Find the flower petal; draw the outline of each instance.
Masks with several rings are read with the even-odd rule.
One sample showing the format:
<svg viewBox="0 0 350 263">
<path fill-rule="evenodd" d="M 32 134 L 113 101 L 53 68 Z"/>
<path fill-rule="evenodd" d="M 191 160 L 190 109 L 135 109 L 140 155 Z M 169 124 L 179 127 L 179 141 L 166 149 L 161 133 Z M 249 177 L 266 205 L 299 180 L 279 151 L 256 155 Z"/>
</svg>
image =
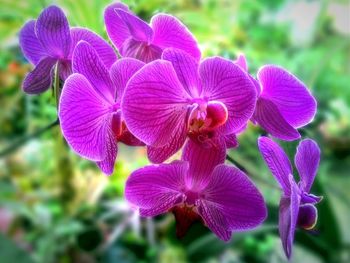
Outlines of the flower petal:
<svg viewBox="0 0 350 263">
<path fill-rule="evenodd" d="M 321 152 L 316 142 L 310 139 L 305 139 L 299 143 L 295 157 L 295 164 L 300 176 L 300 183 L 303 190 L 308 193 L 310 190 L 316 175 L 318 168 L 320 160 L 320 156 Z"/>
<path fill-rule="evenodd" d="M 151 43 L 153 36 L 153 31 L 151 27 L 145 22 L 130 12 L 126 11 L 122 9 L 116 8 L 115 11 L 117 14 L 125 24 L 129 30 L 129 32 L 134 39 L 140 41 L 146 42 L 149 44 Z"/>
<path fill-rule="evenodd" d="M 204 60 L 200 65 L 199 70 L 200 77 L 203 85 L 203 96 L 212 101 L 220 101 L 227 107 L 228 113 L 228 119 L 221 129 L 223 133 L 230 133 L 234 132 L 243 126 L 251 117 L 254 111 L 256 100 L 256 93 L 254 85 L 248 78 L 246 73 L 231 61 L 218 57 L 213 57 Z"/>
<path fill-rule="evenodd" d="M 229 134 L 224 136 L 226 145 L 227 150 L 228 149 L 233 148 L 237 148 L 239 145 L 236 134 L 232 133 L 233 134 Z"/>
<path fill-rule="evenodd" d="M 130 33 L 128 27 L 118 15 L 115 11 L 115 9 L 122 9 L 126 11 L 128 11 L 128 7 L 122 3 L 115 3 L 106 7 L 105 11 L 104 12 L 104 19 L 106 27 L 106 30 L 109 37 L 115 46 L 119 49 L 121 48 L 125 40 L 130 37 Z"/>
<path fill-rule="evenodd" d="M 169 141 L 169 143 L 164 146 L 158 147 L 153 147 L 149 146 L 147 147 L 147 151 L 148 159 L 153 163 L 161 163 L 165 161 L 181 149 L 187 137 L 186 125 L 183 122 L 182 124 L 177 126 L 175 129 L 173 136 Z"/>
<path fill-rule="evenodd" d="M 80 74 L 84 75 L 99 94 L 112 104 L 114 103 L 115 99 L 115 87 L 110 77 L 107 69 L 104 65 L 96 51 L 90 44 L 82 40 L 76 47 L 73 54 L 73 71 Z"/>
<path fill-rule="evenodd" d="M 184 88 L 188 93 L 190 95 L 194 98 L 198 98 L 201 94 L 202 90 L 198 72 L 198 68 L 199 64 L 194 58 L 187 53 L 179 49 L 169 48 L 163 50 L 162 59 L 170 61 L 172 64 L 178 77 Z"/>
<path fill-rule="evenodd" d="M 301 137 L 298 131 L 287 122 L 281 114 L 278 109 L 276 105 L 271 101 L 262 97 L 260 97 L 257 102 L 255 112 L 253 117 L 255 122 L 257 122 L 262 128 L 275 137 L 283 140 L 290 141 L 298 139 Z"/>
<path fill-rule="evenodd" d="M 241 67 L 242 70 L 246 72 L 248 72 L 248 66 L 246 58 L 244 54 L 239 54 L 237 58 L 234 62 L 236 64 Z"/>
<path fill-rule="evenodd" d="M 155 147 L 160 147 L 169 143 L 178 126 L 185 127 L 188 99 L 188 95 L 177 78 L 174 70 L 170 62 L 162 60 L 157 60 L 146 65 L 131 78 L 124 93 L 121 106 L 124 118 L 128 128 L 135 136 L 148 145 Z"/>
<path fill-rule="evenodd" d="M 123 58 L 113 64 L 110 70 L 110 76 L 116 88 L 116 95 L 117 101 L 121 101 L 122 96 L 123 96 L 126 85 L 130 78 L 140 69 L 146 64 L 136 59 L 130 58 Z"/>
<path fill-rule="evenodd" d="M 175 17 L 167 14 L 158 14 L 153 16 L 150 23 L 152 28 L 153 28 L 154 34 L 153 44 L 157 45 L 163 49 L 171 47 L 180 49 L 186 52 L 192 56 L 197 60 L 202 56 L 195 38 L 185 25 Z"/>
<path fill-rule="evenodd" d="M 291 188 L 289 180 L 289 175 L 292 174 L 292 167 L 290 162 L 287 156 L 283 150 L 278 144 L 267 137 L 260 137 L 258 140 L 258 146 L 261 154 L 272 174 L 278 182 L 283 190 L 286 196 L 290 196 L 290 188 Z"/>
<path fill-rule="evenodd" d="M 51 87 L 53 75 L 52 73 L 52 69 L 55 64 L 57 60 L 53 58 L 49 57 L 44 57 L 35 67 L 33 71 L 27 74 L 27 75 L 24 80 L 22 85 L 23 89 L 24 92 L 30 94 L 38 94 L 43 92 L 47 90 Z"/>
<path fill-rule="evenodd" d="M 311 122 L 315 115 L 317 106 L 316 101 L 307 88 L 302 82 L 293 75 L 284 69 L 280 67 L 272 65 L 266 65 L 259 70 L 257 75 L 259 81 L 262 86 L 262 91 L 261 96 L 270 100 L 275 104 L 282 115 L 287 122 L 294 127 L 297 128 L 301 127 Z"/>
<path fill-rule="evenodd" d="M 212 147 L 206 147 L 192 140 L 188 140 L 184 147 L 181 159 L 189 162 L 189 170 L 186 182 L 190 188 L 201 189 L 206 186 L 211 178 L 210 176 L 216 166 L 225 162 L 226 154 L 226 147 L 223 138 L 217 139 Z"/>
<path fill-rule="evenodd" d="M 85 158 L 95 161 L 102 161 L 107 157 L 106 146 L 111 124 L 110 106 L 92 86 L 86 78 L 80 74 L 72 74 L 66 81 L 64 85 L 60 99 L 59 110 L 59 116 L 62 132 L 71 148 L 78 154 Z"/>
<path fill-rule="evenodd" d="M 147 63 L 161 58 L 162 50 L 162 49 L 157 46 L 150 44 L 150 45 L 145 42 L 139 41 L 132 38 L 128 38 L 123 44 L 119 51 L 122 56 L 125 57 L 135 58 L 144 62 Z"/>
<path fill-rule="evenodd" d="M 40 15 L 36 23 L 36 34 L 41 44 L 47 52 L 49 54 L 54 57 L 59 58 L 66 58 L 69 56 L 71 44 L 71 38 L 70 34 L 68 21 L 64 13 L 59 7 L 55 6 L 48 6 Z"/>
<path fill-rule="evenodd" d="M 184 200 L 184 195 L 183 191 L 184 187 L 184 177 L 188 169 L 188 163 L 186 162 L 177 161 L 170 164 L 152 165 L 136 170 L 131 174 L 126 183 L 125 194 L 126 199 L 131 203 L 139 207 L 141 216 L 155 216 L 166 212 L 176 205 L 180 203 Z"/>
<path fill-rule="evenodd" d="M 22 52 L 27 59 L 33 64 L 36 65 L 42 58 L 46 56 L 46 53 L 40 42 L 35 34 L 35 25 L 36 21 L 34 20 L 30 20 L 22 27 L 19 33 L 19 41 Z"/>
<path fill-rule="evenodd" d="M 317 210 L 315 206 L 311 204 L 300 205 L 299 211 L 297 225 L 302 228 L 308 230 L 310 230 L 314 228 L 317 222 L 318 214 Z"/>
<path fill-rule="evenodd" d="M 201 193 L 203 197 L 199 202 L 198 211 L 208 226 L 214 233 L 219 234 L 221 228 L 227 231 L 244 230 L 251 229 L 259 225 L 265 220 L 267 213 L 266 206 L 263 197 L 256 187 L 243 172 L 236 168 L 222 164 L 215 167 L 213 172 L 209 184 Z M 226 238 L 219 235 L 220 238 L 227 240 Z"/>
<path fill-rule="evenodd" d="M 279 232 L 283 247 L 285 253 L 288 259 L 290 259 L 292 253 L 292 249 L 294 238 L 295 231 L 297 223 L 300 203 L 300 196 L 298 192 L 299 191 L 298 187 L 292 178 L 290 179 L 291 189 L 291 193 L 290 197 L 282 197 L 280 202 L 279 215 Z"/>
<path fill-rule="evenodd" d="M 116 139 L 113 135 L 113 133 L 109 128 L 107 131 L 105 142 L 106 142 L 105 147 L 106 154 L 104 159 L 102 161 L 98 161 L 97 164 L 101 171 L 108 175 L 112 174 L 114 170 L 114 166 L 118 151 L 118 149 Z"/>
<path fill-rule="evenodd" d="M 73 53 L 74 49 L 79 42 L 79 41 L 83 40 L 87 42 L 95 49 L 99 56 L 102 61 L 108 70 L 111 67 L 114 62 L 116 62 L 117 58 L 116 54 L 111 46 L 101 37 L 95 33 L 87 29 L 83 28 L 75 27 L 76 28 L 71 28 L 72 48 L 71 53 Z"/>
</svg>

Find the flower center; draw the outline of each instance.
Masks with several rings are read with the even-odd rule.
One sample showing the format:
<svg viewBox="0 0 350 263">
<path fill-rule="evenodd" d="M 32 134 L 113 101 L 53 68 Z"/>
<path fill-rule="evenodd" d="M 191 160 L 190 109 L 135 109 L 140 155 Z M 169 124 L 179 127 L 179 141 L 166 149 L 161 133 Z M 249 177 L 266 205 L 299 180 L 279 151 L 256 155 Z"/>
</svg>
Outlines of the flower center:
<svg viewBox="0 0 350 263">
<path fill-rule="evenodd" d="M 205 102 L 200 102 L 195 104 L 195 106 L 190 113 L 188 120 L 188 133 L 189 137 L 199 142 L 200 143 L 204 143 L 211 139 L 215 136 L 215 130 L 219 127 L 226 123 L 228 116 L 227 108 L 224 104 L 218 101 L 211 101 L 207 103 Z"/>
</svg>

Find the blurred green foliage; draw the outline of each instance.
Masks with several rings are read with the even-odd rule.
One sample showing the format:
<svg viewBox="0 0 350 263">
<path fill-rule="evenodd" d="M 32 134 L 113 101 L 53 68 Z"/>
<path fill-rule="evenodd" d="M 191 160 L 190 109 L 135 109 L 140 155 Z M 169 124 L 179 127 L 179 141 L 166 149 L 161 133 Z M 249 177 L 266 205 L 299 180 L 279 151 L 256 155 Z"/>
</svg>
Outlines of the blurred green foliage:
<svg viewBox="0 0 350 263">
<path fill-rule="evenodd" d="M 261 159 L 256 146 L 256 140 L 263 131 L 252 125 L 239 139 L 240 147 L 229 154 L 243 165 L 262 191 L 269 207 L 269 217 L 262 227 L 248 233 L 235 233 L 231 242 L 223 243 L 201 225 L 194 225 L 183 240 L 176 239 L 174 221 L 171 215 L 161 216 L 151 220 L 140 219 L 123 200 L 124 184 L 129 172 L 147 163 L 144 149 L 131 149 L 122 146 L 114 175 L 108 178 L 101 174 L 92 163 L 80 158 L 68 149 L 57 126 L 10 154 L 0 157 L 0 234 L 0 262 L 7 262 L 215 262 L 285 262 L 278 237 L 277 224 L 277 207 L 280 194 L 273 179 Z M 278 64 L 288 69 L 306 83 L 318 100 L 318 113 L 314 121 L 302 131 L 303 136 L 313 138 L 319 142 L 323 153 L 320 170 L 313 190 L 317 194 L 324 195 L 324 200 L 319 205 L 319 222 L 314 233 L 297 232 L 294 262 L 350 262 L 350 231 L 348 227 L 350 206 L 350 87 L 349 1 L 288 1 L 282 0 L 264 1 L 242 0 L 238 1 L 222 0 L 131 0 L 126 2 L 133 11 L 148 21 L 156 12 L 166 12 L 177 16 L 187 25 L 198 39 L 204 56 L 220 55 L 232 59 L 240 52 L 245 53 L 249 63 L 249 70 L 254 75 L 260 66 L 270 63 Z M 26 96 L 20 89 L 22 79 L 30 69 L 18 46 L 18 31 L 26 20 L 36 18 L 45 6 L 54 3 L 62 7 L 66 13 L 71 25 L 88 27 L 107 39 L 103 21 L 103 10 L 110 0 L 30 0 L 24 1 L 0 0 L 0 152 L 23 136 L 49 124 L 56 119 L 55 101 L 50 92 L 37 96 Z M 294 155 L 296 143 L 282 143 L 290 156 Z"/>
</svg>

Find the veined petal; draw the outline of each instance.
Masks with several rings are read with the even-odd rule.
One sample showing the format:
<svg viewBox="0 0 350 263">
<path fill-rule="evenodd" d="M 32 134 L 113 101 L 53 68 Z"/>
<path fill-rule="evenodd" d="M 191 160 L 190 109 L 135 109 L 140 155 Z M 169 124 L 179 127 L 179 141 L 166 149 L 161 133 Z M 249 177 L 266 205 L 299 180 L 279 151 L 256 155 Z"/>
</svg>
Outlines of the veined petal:
<svg viewBox="0 0 350 263">
<path fill-rule="evenodd" d="M 162 50 L 161 48 L 152 44 L 147 44 L 147 42 L 144 42 L 136 40 L 135 39 L 130 37 L 123 44 L 119 51 L 122 56 L 125 57 L 135 58 L 144 62 L 147 63 L 161 58 Z"/>
<path fill-rule="evenodd" d="M 298 171 L 299 172 L 301 188 L 306 192 L 309 193 L 310 190 L 315 178 L 318 168 L 320 160 L 320 156 L 321 152 L 316 142 L 310 139 L 305 139 L 299 143 L 295 157 L 295 164 Z"/>
<path fill-rule="evenodd" d="M 173 136 L 169 141 L 169 143 L 163 146 L 159 147 L 153 147 L 149 146 L 147 147 L 147 151 L 148 159 L 153 163 L 161 163 L 165 161 L 181 149 L 187 137 L 186 125 L 187 124 L 183 123 L 182 124 L 177 126 L 175 129 Z"/>
<path fill-rule="evenodd" d="M 279 232 L 283 247 L 285 253 L 288 259 L 290 259 L 292 253 L 292 249 L 294 238 L 295 231 L 297 223 L 299 211 L 300 202 L 300 198 L 299 191 L 298 187 L 292 178 L 290 180 L 291 189 L 291 193 L 290 197 L 282 197 L 280 202 L 279 215 Z"/>
<path fill-rule="evenodd" d="M 115 137 L 113 134 L 113 132 L 110 127 L 107 127 L 107 132 L 105 140 L 105 149 L 106 153 L 105 157 L 102 161 L 98 161 L 97 164 L 101 171 L 108 175 L 112 174 L 114 170 L 114 166 L 118 151 L 117 142 Z"/>
<path fill-rule="evenodd" d="M 196 39 L 188 29 L 183 23 L 173 16 L 166 14 L 158 14 L 153 16 L 150 23 L 152 28 L 153 28 L 154 34 L 153 44 L 159 46 L 163 49 L 171 47 L 180 49 L 186 52 L 192 56 L 199 61 L 201 54 Z"/>
<path fill-rule="evenodd" d="M 286 197 L 290 196 L 290 192 L 291 186 L 290 187 L 289 177 L 292 173 L 292 167 L 290 162 L 287 156 L 283 150 L 278 144 L 267 137 L 260 137 L 258 140 L 258 146 L 261 154 L 272 174 L 278 182 L 283 190 Z"/>
<path fill-rule="evenodd" d="M 208 183 L 211 179 L 211 175 L 215 167 L 220 164 L 224 163 L 226 156 L 226 147 L 223 138 L 217 139 L 215 144 L 211 147 L 206 147 L 192 140 L 188 140 L 183 150 L 182 157 L 182 161 L 189 161 L 189 170 L 188 174 L 186 178 L 186 182 L 189 187 L 197 189 L 203 189 Z"/>
<path fill-rule="evenodd" d="M 220 101 L 227 107 L 228 113 L 228 120 L 220 129 L 222 133 L 230 133 L 234 132 L 243 126 L 251 117 L 254 111 L 256 100 L 256 92 L 253 84 L 242 69 L 231 61 L 218 57 L 213 57 L 204 60 L 200 65 L 199 72 L 203 87 L 203 96 L 212 101 Z"/>
<path fill-rule="evenodd" d="M 263 222 L 266 218 L 267 212 L 263 197 L 256 187 L 245 174 L 236 168 L 222 164 L 215 167 L 209 183 L 205 189 L 201 193 L 202 198 L 199 202 L 198 210 L 208 227 L 222 239 L 227 240 L 226 238 L 219 235 L 220 229 L 225 229 L 226 231 L 245 230 L 254 228 Z"/>
<path fill-rule="evenodd" d="M 260 97 L 257 102 L 255 112 L 253 117 L 255 122 L 256 122 L 265 130 L 273 136 L 280 139 L 288 141 L 299 139 L 301 137 L 298 131 L 292 126 L 287 122 L 281 114 L 276 105 L 271 101 L 262 97 Z"/>
<path fill-rule="evenodd" d="M 131 36 L 128 27 L 118 15 L 115 11 L 115 9 L 122 9 L 126 11 L 128 11 L 128 7 L 122 3 L 115 3 L 106 7 L 105 11 L 104 12 L 104 19 L 106 27 L 106 30 L 109 37 L 118 50 L 119 49 L 121 48 L 125 40 Z"/>
<path fill-rule="evenodd" d="M 184 88 L 192 98 L 197 98 L 200 96 L 202 91 L 201 84 L 199 77 L 198 68 L 199 65 L 196 59 L 195 59 L 187 53 L 179 49 L 168 48 L 163 51 L 162 59 L 167 60 L 171 62 L 178 77 Z"/>
<path fill-rule="evenodd" d="M 21 29 L 19 35 L 19 41 L 22 52 L 27 59 L 33 64 L 36 65 L 42 58 L 46 56 L 46 53 L 44 49 L 38 39 L 35 33 L 35 25 L 36 21 L 34 20 L 29 20 Z"/>
<path fill-rule="evenodd" d="M 239 145 L 236 134 L 232 133 L 233 134 L 229 134 L 224 136 L 226 145 L 227 150 L 228 149 L 233 148 L 237 148 Z"/>
<path fill-rule="evenodd" d="M 65 82 L 60 99 L 59 110 L 58 114 L 59 116 L 62 132 L 70 147 L 78 154 L 88 159 L 95 161 L 101 161 L 107 158 L 106 144 L 108 143 L 108 139 L 112 116 L 110 106 L 92 86 L 86 78 L 80 74 L 73 74 Z"/>
<path fill-rule="evenodd" d="M 248 72 L 248 66 L 246 58 L 244 54 L 239 54 L 237 58 L 234 62 L 236 64 L 241 67 L 241 69 L 245 71 L 246 72 Z"/>
<path fill-rule="evenodd" d="M 47 90 L 51 87 L 53 75 L 51 71 L 53 67 L 57 61 L 56 59 L 49 57 L 44 57 L 35 67 L 33 71 L 27 74 L 24 80 L 22 85 L 23 89 L 24 92 L 30 94 L 38 94 L 43 92 Z"/>
<path fill-rule="evenodd" d="M 113 104 L 115 100 L 115 87 L 110 77 L 107 69 L 99 57 L 95 49 L 88 43 L 82 40 L 76 47 L 73 54 L 73 71 L 80 74 L 84 75 L 99 94 L 109 102 Z"/>
<path fill-rule="evenodd" d="M 262 91 L 261 96 L 270 100 L 275 104 L 286 121 L 295 128 L 301 127 L 311 122 L 315 115 L 317 106 L 316 101 L 307 88 L 302 82 L 293 75 L 284 69 L 280 67 L 272 65 L 266 65 L 259 70 L 257 75 L 259 81 L 262 86 Z"/>
<path fill-rule="evenodd" d="M 42 45 L 45 49 L 49 55 L 58 58 L 66 58 L 69 56 L 71 44 L 71 39 L 68 21 L 64 13 L 59 7 L 55 6 L 48 6 L 40 15 L 36 23 L 35 30 L 37 36 Z"/>
<path fill-rule="evenodd" d="M 115 11 L 117 14 L 125 24 L 129 30 L 130 35 L 136 40 L 141 41 L 143 41 L 149 44 L 152 42 L 153 36 L 153 31 L 151 27 L 145 22 L 139 18 L 135 15 L 129 12 L 122 9 L 116 8 Z"/>
<path fill-rule="evenodd" d="M 135 136 L 148 145 L 155 147 L 160 147 L 169 143 L 175 131 L 178 126 L 185 127 L 188 99 L 188 95 L 180 83 L 170 62 L 162 60 L 157 60 L 146 65 L 133 76 L 129 81 L 123 97 L 121 106 L 124 118 L 128 128 Z"/>
<path fill-rule="evenodd" d="M 125 90 L 126 86 L 127 83 L 132 76 L 140 69 L 146 64 L 136 59 L 130 58 L 122 58 L 113 64 L 110 70 L 110 76 L 116 88 L 116 99 L 119 103 L 120 102 Z"/>
<path fill-rule="evenodd" d="M 185 196 L 183 192 L 185 188 L 184 177 L 188 169 L 188 163 L 186 162 L 177 161 L 170 164 L 152 165 L 136 170 L 131 174 L 126 183 L 125 194 L 126 199 L 131 203 L 139 207 L 141 216 L 155 216 L 166 212 L 176 205 L 182 203 Z"/>
<path fill-rule="evenodd" d="M 87 29 L 83 28 L 76 27 L 70 29 L 72 41 L 71 56 L 73 53 L 74 49 L 78 43 L 82 40 L 88 42 L 96 51 L 98 55 L 108 70 L 111 67 L 114 62 L 116 62 L 117 58 L 116 54 L 111 46 L 101 37 L 95 33 Z"/>
</svg>

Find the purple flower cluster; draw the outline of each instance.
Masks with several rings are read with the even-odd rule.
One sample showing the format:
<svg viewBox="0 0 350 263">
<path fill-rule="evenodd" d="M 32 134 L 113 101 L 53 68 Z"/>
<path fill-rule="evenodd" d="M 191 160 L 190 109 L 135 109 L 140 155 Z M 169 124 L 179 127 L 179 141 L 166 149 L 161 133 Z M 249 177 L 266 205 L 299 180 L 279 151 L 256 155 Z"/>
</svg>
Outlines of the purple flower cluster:
<svg viewBox="0 0 350 263">
<path fill-rule="evenodd" d="M 240 56 L 234 61 L 220 57 L 202 58 L 196 39 L 179 19 L 167 14 L 154 15 L 149 24 L 140 19 L 122 3 L 115 3 L 105 9 L 104 18 L 108 35 L 120 57 L 108 43 L 95 33 L 83 28 L 70 28 L 63 11 L 54 5 L 46 8 L 37 19 L 26 23 L 20 33 L 20 45 L 25 56 L 36 68 L 25 77 L 22 90 L 30 94 L 38 94 L 50 88 L 55 72 L 64 83 L 59 99 L 58 114 L 63 134 L 71 149 L 84 158 L 95 162 L 104 174 L 112 174 L 118 151 L 118 141 L 130 146 L 146 146 L 149 159 L 153 164 L 134 171 L 127 180 L 125 194 L 128 201 L 139 209 L 141 216 L 154 216 L 171 211 L 176 216 L 178 236 L 183 236 L 194 221 L 200 221 L 221 239 L 226 241 L 230 239 L 232 232 L 255 228 L 265 220 L 267 211 L 263 196 L 244 172 L 235 167 L 224 164 L 227 149 L 238 147 L 237 135 L 245 131 L 249 121 L 259 126 L 274 137 L 284 140 L 295 140 L 301 137 L 297 129 L 311 122 L 316 112 L 316 101 L 304 84 L 285 69 L 272 65 L 265 65 L 259 69 L 256 80 L 249 72 L 245 56 Z M 315 205 L 321 199 L 309 193 L 319 163 L 320 151 L 315 141 L 306 139 L 301 142 L 297 151 L 295 163 L 301 179 L 299 185 L 295 184 L 291 165 L 282 149 L 268 137 L 260 137 L 259 148 L 270 170 L 282 187 L 283 193 L 280 205 L 280 234 L 287 257 L 290 257 L 296 225 L 309 230 L 315 225 L 317 217 Z M 181 160 L 165 163 L 168 159 L 182 149 Z"/>
</svg>

